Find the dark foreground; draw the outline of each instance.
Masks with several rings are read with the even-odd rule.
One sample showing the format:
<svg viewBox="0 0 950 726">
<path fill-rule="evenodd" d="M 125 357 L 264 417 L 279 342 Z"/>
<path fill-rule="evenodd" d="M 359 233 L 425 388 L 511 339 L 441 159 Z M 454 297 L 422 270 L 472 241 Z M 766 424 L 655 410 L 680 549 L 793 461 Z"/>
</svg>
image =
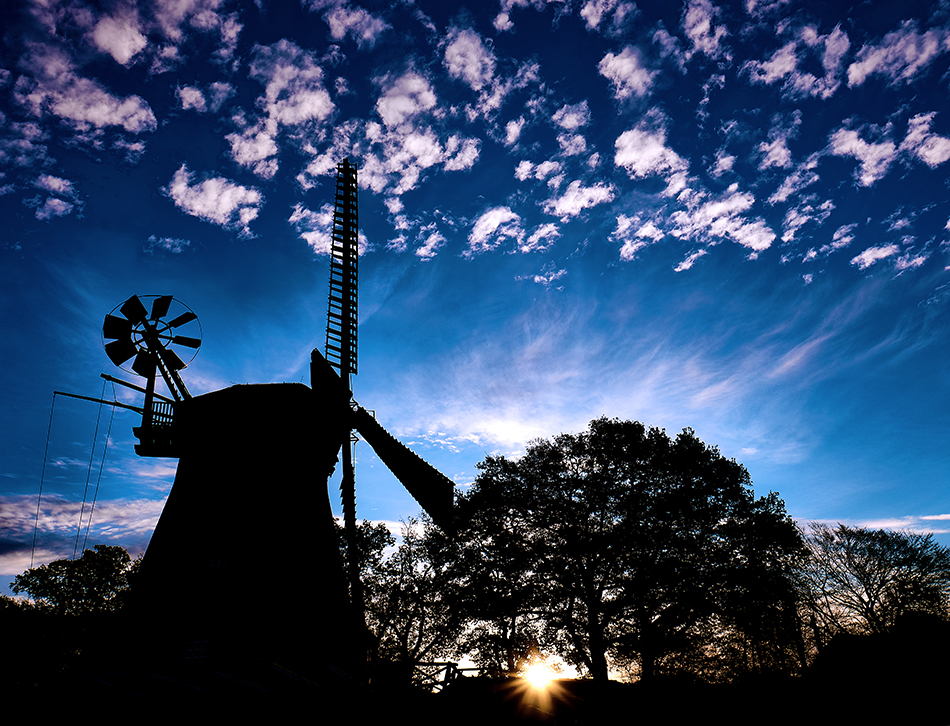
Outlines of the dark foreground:
<svg viewBox="0 0 950 726">
<path fill-rule="evenodd" d="M 264 723 L 445 724 L 449 726 L 504 726 L 508 724 L 769 724 L 795 726 L 806 724 L 893 724 L 950 726 L 950 624 L 925 619 L 886 636 L 840 636 L 826 646 L 811 669 L 801 676 L 759 676 L 725 684 L 709 684 L 668 677 L 634 684 L 559 679 L 540 692 L 521 679 L 458 678 L 436 694 L 405 685 L 406 675 L 374 678 L 369 685 L 347 677 L 341 669 L 317 664 L 308 656 L 294 665 L 263 658 L 195 661 L 191 666 L 157 667 L 151 651 L 133 647 L 136 626 L 111 617 L 51 618 L 17 610 L 1 620 L 5 647 L 0 663 L 0 698 L 4 723 L 49 722 L 56 718 L 98 722 L 214 719 Z"/>
<path fill-rule="evenodd" d="M 832 723 L 889 724 L 950 724 L 946 680 L 892 683 L 873 680 L 861 683 L 846 677 L 828 681 L 811 677 L 752 680 L 738 684 L 698 684 L 664 679 L 652 684 L 597 683 L 587 680 L 557 680 L 541 692 L 520 679 L 461 678 L 435 694 L 407 687 L 357 685 L 336 672 L 303 675 L 272 664 L 250 663 L 217 668 L 181 669 L 174 671 L 103 673 L 31 685 L 21 683 L 3 699 L 5 716 L 13 722 L 20 717 L 43 722 L 54 718 L 153 721 L 160 719 L 232 719 L 238 722 L 449 724 L 453 726 L 503 726 L 507 724 L 771 724 Z"/>
</svg>

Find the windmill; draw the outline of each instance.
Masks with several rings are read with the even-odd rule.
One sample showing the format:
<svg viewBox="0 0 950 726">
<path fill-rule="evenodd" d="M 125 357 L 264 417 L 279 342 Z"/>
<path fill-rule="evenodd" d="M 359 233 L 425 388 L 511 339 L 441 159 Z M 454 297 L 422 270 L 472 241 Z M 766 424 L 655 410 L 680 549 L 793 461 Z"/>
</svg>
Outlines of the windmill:
<svg viewBox="0 0 950 726">
<path fill-rule="evenodd" d="M 314 348 L 311 358 L 311 387 L 298 383 L 240 385 L 191 397 L 178 373 L 186 364 L 173 348 L 198 350 L 200 338 L 178 332 L 198 321 L 189 309 L 170 317 L 173 297 L 155 297 L 150 315 L 139 297 L 133 296 L 106 317 L 102 330 L 107 355 L 119 367 L 133 359 L 131 370 L 147 379 L 145 388 L 117 381 L 146 394 L 142 425 L 136 429 L 138 455 L 179 457 L 176 478 L 144 557 L 133 596 L 141 613 L 157 625 L 145 650 L 167 664 L 211 658 L 216 662 L 255 657 L 277 662 L 321 662 L 357 675 L 365 664 L 363 611 L 358 568 L 344 574 L 326 484 L 342 452 L 344 525 L 351 543 L 355 534 L 355 493 L 351 443 L 357 431 L 440 528 L 452 529 L 455 484 L 388 433 L 369 412 L 353 400 L 349 378 L 356 373 L 357 275 L 358 242 L 356 166 L 345 159 L 338 167 L 331 261 L 326 357 Z M 249 597 L 249 583 L 264 576 L 283 597 Z M 171 398 L 154 392 L 158 373 L 167 384 Z M 318 585 L 320 618 L 316 618 L 310 587 Z"/>
</svg>

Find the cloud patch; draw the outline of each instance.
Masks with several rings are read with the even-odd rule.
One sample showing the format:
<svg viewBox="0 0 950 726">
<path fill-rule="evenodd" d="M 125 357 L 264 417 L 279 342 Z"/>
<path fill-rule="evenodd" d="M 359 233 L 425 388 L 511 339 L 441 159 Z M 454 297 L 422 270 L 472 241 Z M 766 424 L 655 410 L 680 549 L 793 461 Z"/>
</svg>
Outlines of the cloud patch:
<svg viewBox="0 0 950 726">
<path fill-rule="evenodd" d="M 13 97 L 33 115 L 39 117 L 51 114 L 81 130 L 86 127 L 119 127 L 130 133 L 137 134 L 155 130 L 157 126 L 155 115 L 146 101 L 135 94 L 123 98 L 113 95 L 97 82 L 79 75 L 71 59 L 59 48 L 31 42 L 29 51 L 22 62 L 24 70 L 33 77 L 33 84 L 18 83 Z"/>
<path fill-rule="evenodd" d="M 933 29 L 920 33 L 914 20 L 905 20 L 899 29 L 884 36 L 880 43 L 865 45 L 858 51 L 856 61 L 849 66 L 847 72 L 849 87 L 861 86 L 871 75 L 882 75 L 889 84 L 910 83 L 937 57 L 948 49 L 948 41 L 950 34 L 947 29 L 939 28 Z"/>
<path fill-rule="evenodd" d="M 866 141 L 859 136 L 858 132 L 852 129 L 839 129 L 833 133 L 830 139 L 829 150 L 832 155 L 852 157 L 859 161 L 859 166 L 855 173 L 855 178 L 861 186 L 870 186 L 885 176 L 897 154 L 897 148 L 893 142 L 887 140 L 876 143 Z"/>
<path fill-rule="evenodd" d="M 562 195 L 556 198 L 547 200 L 544 204 L 544 211 L 565 221 L 580 214 L 584 210 L 613 200 L 617 194 L 613 184 L 597 183 L 591 186 L 584 186 L 580 180 L 573 180 Z"/>
<path fill-rule="evenodd" d="M 257 217 L 264 198 L 257 189 L 236 184 L 222 177 L 210 177 L 193 184 L 193 174 L 188 171 L 186 165 L 182 164 L 166 187 L 162 190 L 175 204 L 187 214 L 230 230 L 238 231 L 242 237 L 253 237 L 248 224 Z"/>
<path fill-rule="evenodd" d="M 525 232 L 522 225 L 521 217 L 507 206 L 491 208 L 482 213 L 474 224 L 468 238 L 468 247 L 462 255 L 469 258 L 481 253 L 493 251 L 506 241 L 512 240 L 519 245 L 524 237 Z"/>
<path fill-rule="evenodd" d="M 638 123 L 636 127 L 621 134 L 615 141 L 614 164 L 625 169 L 632 179 L 644 179 L 655 176 L 664 176 L 668 182 L 668 192 L 672 193 L 680 181 L 676 178 L 684 176 L 689 163 L 666 145 L 666 130 L 654 115 Z"/>
<path fill-rule="evenodd" d="M 485 44 L 477 33 L 470 29 L 453 27 L 449 31 L 446 41 L 443 62 L 450 76 L 463 81 L 476 92 L 491 83 L 494 76 L 496 60 L 494 54 Z"/>
<path fill-rule="evenodd" d="M 628 45 L 618 55 L 608 52 L 598 65 L 598 72 L 609 81 L 613 89 L 613 94 L 616 99 L 622 101 L 645 98 L 650 94 L 656 72 L 649 70 L 643 65 L 640 52 L 633 47 Z"/>
</svg>

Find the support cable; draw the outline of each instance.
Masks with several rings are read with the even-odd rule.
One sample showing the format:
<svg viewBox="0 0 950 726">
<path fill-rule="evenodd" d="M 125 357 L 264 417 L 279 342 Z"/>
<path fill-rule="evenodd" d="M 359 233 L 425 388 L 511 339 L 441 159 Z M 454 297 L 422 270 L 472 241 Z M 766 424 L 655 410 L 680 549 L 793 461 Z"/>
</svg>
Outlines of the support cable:
<svg viewBox="0 0 950 726">
<path fill-rule="evenodd" d="M 83 498 L 77 530 L 76 541 L 74 547 L 73 559 L 75 559 L 78 551 L 79 541 L 82 529 L 82 524 L 91 474 L 92 468 L 94 461 L 95 448 L 97 440 L 102 408 L 103 404 L 102 399 L 104 396 L 106 383 L 104 380 L 103 386 L 97 418 L 89 464 L 88 466 Z"/>
<path fill-rule="evenodd" d="M 106 455 L 111 435 L 112 426 L 114 419 L 115 409 L 114 405 L 111 409 L 110 421 L 104 443 L 94 495 L 83 541 L 82 549 L 85 550 L 97 500 Z M 113 399 L 117 398 L 114 382 L 113 385 Z"/>
<path fill-rule="evenodd" d="M 57 393 L 54 391 L 51 403 L 47 437 L 43 461 L 39 491 L 35 518 L 30 567 L 33 567 L 35 554 L 38 525 L 38 520 L 40 509 L 48 454 L 55 403 Z"/>
</svg>

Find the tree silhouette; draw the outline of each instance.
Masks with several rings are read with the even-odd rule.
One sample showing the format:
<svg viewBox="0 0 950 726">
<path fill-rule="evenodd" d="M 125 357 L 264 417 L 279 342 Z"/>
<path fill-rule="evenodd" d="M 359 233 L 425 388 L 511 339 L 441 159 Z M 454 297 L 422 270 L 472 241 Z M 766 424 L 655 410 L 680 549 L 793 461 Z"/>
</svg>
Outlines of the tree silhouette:
<svg viewBox="0 0 950 726">
<path fill-rule="evenodd" d="M 384 661 L 400 666 L 398 670 L 405 681 L 410 680 L 415 665 L 456 651 L 461 625 L 460 613 L 453 605 L 447 571 L 453 556 L 451 542 L 424 514 L 421 519 L 410 518 L 403 523 L 399 544 L 384 524 L 364 521 L 357 527 L 357 544 L 360 574 L 363 586 L 366 624 L 374 634 L 377 656 Z M 342 527 L 337 525 L 343 557 L 348 560 L 350 554 Z"/>
<path fill-rule="evenodd" d="M 841 524 L 833 528 L 825 524 L 813 523 L 806 539 L 811 556 L 802 571 L 802 586 L 806 620 L 816 648 L 820 650 L 832 636 L 840 632 L 880 634 L 890 631 L 901 616 L 910 612 L 922 612 L 947 617 L 950 594 L 950 550 L 934 542 L 933 535 L 849 527 Z"/>
<path fill-rule="evenodd" d="M 635 422 L 603 418 L 592 421 L 587 432 L 533 442 L 519 460 L 491 456 L 480 465 L 481 473 L 460 504 L 461 515 L 470 517 L 458 535 L 464 551 L 469 614 L 486 621 L 486 612 L 543 624 L 542 642 L 601 681 L 608 678 L 608 659 L 636 661 L 643 679 L 669 668 L 674 656 L 707 649 L 714 627 L 742 627 L 750 639 L 765 637 L 761 616 L 752 617 L 746 604 L 751 595 L 773 610 L 783 611 L 790 591 L 786 564 L 802 546 L 799 534 L 777 496 L 755 500 L 746 469 L 703 443 L 687 428 L 672 441 L 663 431 Z"/>
<path fill-rule="evenodd" d="M 123 547 L 99 544 L 91 550 L 85 550 L 79 559 L 63 559 L 30 569 L 15 577 L 11 589 L 15 594 L 27 593 L 38 608 L 58 614 L 75 615 L 85 613 L 117 610 L 124 602 L 124 595 L 129 589 L 129 579 L 139 565 L 141 558 L 133 560 Z"/>
</svg>

